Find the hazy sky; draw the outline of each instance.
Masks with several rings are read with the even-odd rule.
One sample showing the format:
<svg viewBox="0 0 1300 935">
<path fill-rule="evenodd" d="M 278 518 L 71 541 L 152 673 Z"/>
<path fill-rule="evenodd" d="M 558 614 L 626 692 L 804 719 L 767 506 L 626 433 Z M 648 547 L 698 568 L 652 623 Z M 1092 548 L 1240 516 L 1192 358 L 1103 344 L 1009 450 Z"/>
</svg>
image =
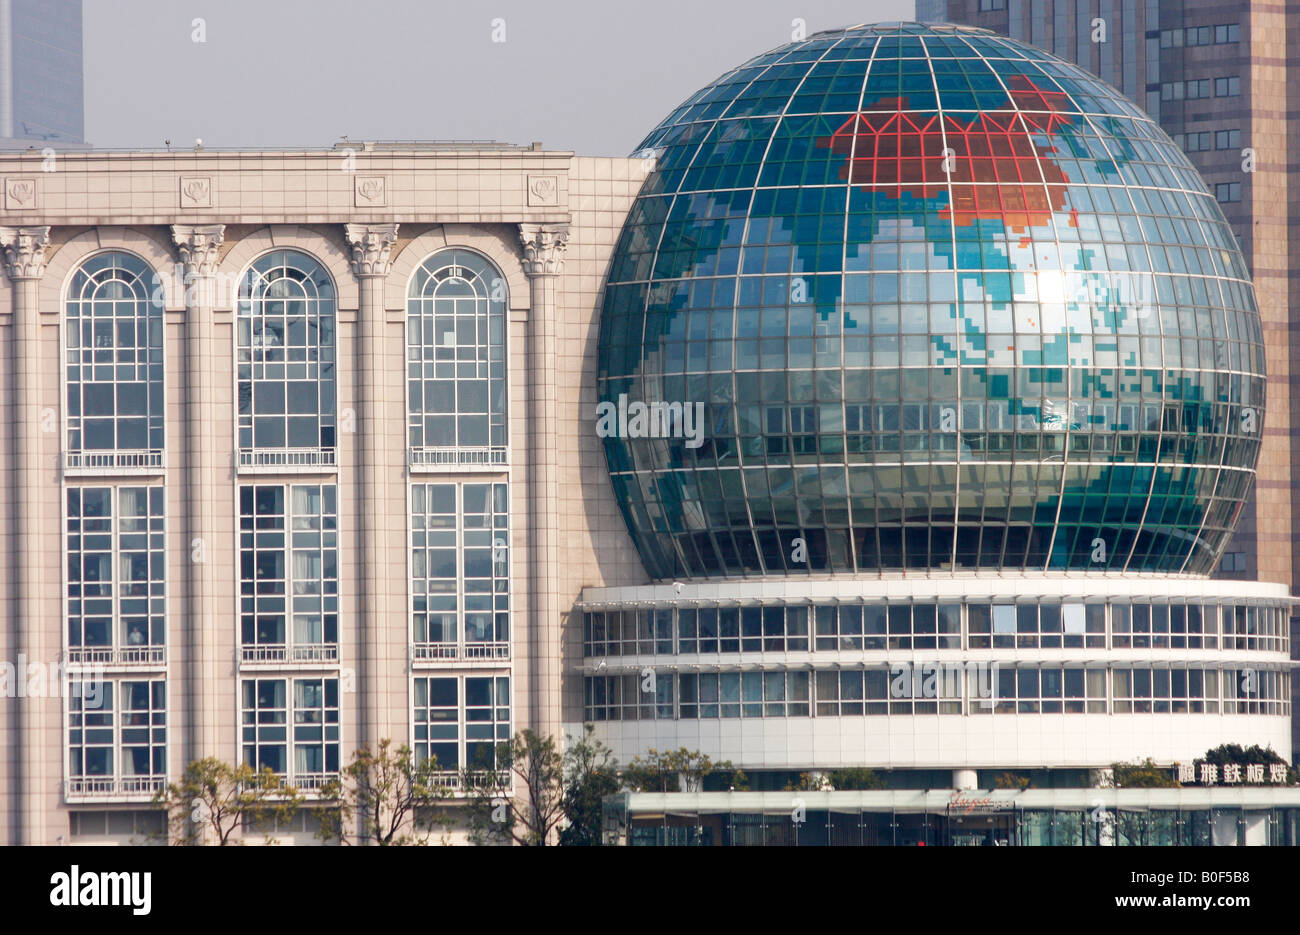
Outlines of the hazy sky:
<svg viewBox="0 0 1300 935">
<path fill-rule="evenodd" d="M 329 147 L 344 133 L 353 140 L 484 139 L 544 145 L 588 155 L 625 155 L 684 98 L 737 63 L 791 39 L 792 19 L 803 18 L 809 33 L 836 26 L 914 18 L 914 0 L 496 0 L 454 3 L 434 0 L 84 0 L 86 140 L 103 148 L 161 147 L 165 138 L 188 148 L 198 136 L 207 147 Z M 196 17 L 205 20 L 206 42 L 192 41 Z M 505 42 L 493 42 L 493 20 L 505 20 Z"/>
</svg>

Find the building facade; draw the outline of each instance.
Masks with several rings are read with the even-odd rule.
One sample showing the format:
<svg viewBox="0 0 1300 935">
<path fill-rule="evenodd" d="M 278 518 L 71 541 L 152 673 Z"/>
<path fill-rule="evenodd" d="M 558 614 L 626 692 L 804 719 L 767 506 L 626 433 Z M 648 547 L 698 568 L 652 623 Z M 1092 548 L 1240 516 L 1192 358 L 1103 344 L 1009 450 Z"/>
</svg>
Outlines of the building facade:
<svg viewBox="0 0 1300 935">
<path fill-rule="evenodd" d="M 202 755 L 270 767 L 310 794 L 363 746 L 392 738 L 438 760 L 446 786 L 519 728 L 572 737 L 587 722 L 622 761 L 684 747 L 745 771 L 754 792 L 716 789 L 687 775 L 668 805 L 646 792 L 609 802 L 612 839 L 676 842 L 667 815 L 682 815 L 687 842 L 778 842 L 786 785 L 806 787 L 827 840 L 841 811 L 864 843 L 961 843 L 948 811 L 989 811 L 984 840 L 1036 843 L 1106 781 L 1111 764 L 1148 758 L 1187 781 L 1152 805 L 1197 841 L 1219 822 L 1218 843 L 1293 843 L 1300 798 L 1272 762 L 1222 780 L 1192 765 L 1217 744 L 1260 745 L 1290 760 L 1290 594 L 1284 582 L 1212 578 L 1254 487 L 1273 374 L 1252 284 L 1227 222 L 1193 165 L 1141 110 L 1071 65 L 981 30 L 892 24 L 832 30 L 755 57 L 690 97 L 625 160 L 498 144 L 358 144 L 324 152 L 70 152 L 48 173 L 37 154 L 0 155 L 4 192 L 0 378 L 9 390 L 1 658 L 9 661 L 0 780 L 8 842 L 129 842 L 155 829 L 154 791 Z M 1024 794 L 976 795 L 1006 773 L 1034 783 Z M 890 790 L 853 791 L 838 773 L 879 774 Z"/>
<path fill-rule="evenodd" d="M 5 441 L 6 522 L 17 548 L 4 549 L 6 609 L 2 658 L 20 662 L 5 675 L 4 839 L 24 843 L 131 838 L 152 822 L 147 803 L 161 783 L 200 755 L 270 766 L 310 791 L 358 746 L 389 738 L 436 756 L 450 786 L 456 770 L 520 727 L 560 731 L 561 600 L 596 562 L 618 561 L 618 539 L 573 531 L 600 502 L 582 492 L 604 477 L 555 426 L 579 408 L 559 387 L 576 387 L 594 348 L 594 312 L 608 255 L 645 170 L 643 160 L 582 159 L 532 146 L 358 146 L 312 153 L 68 153 L 57 173 L 41 173 L 39 155 L 3 156 L 5 386 L 15 394 Z"/>
<path fill-rule="evenodd" d="M 1212 579 L 1253 490 L 1263 428 L 1274 424 L 1271 362 L 1245 263 L 1214 196 L 1181 150 L 1139 108 L 1083 70 L 1023 43 L 966 27 L 887 24 L 827 31 L 752 58 L 687 99 L 640 144 L 658 162 L 632 209 L 608 276 L 601 321 L 600 400 L 619 414 L 604 440 L 615 492 L 652 584 L 585 589 L 584 715 L 621 758 L 683 746 L 739 766 L 755 792 L 708 788 L 680 807 L 633 792 L 612 832 L 623 839 L 671 840 L 669 814 L 699 843 L 777 839 L 819 827 L 842 806 L 865 836 L 869 817 L 937 829 L 918 790 L 964 791 L 1024 780 L 1046 789 L 1106 784 L 1109 764 L 1140 761 L 1186 766 L 1218 744 L 1260 745 L 1290 759 L 1289 591 L 1284 583 Z M 791 828 L 789 788 L 829 795 L 808 828 Z M 1252 605 L 1279 639 L 1264 656 L 1242 655 Z M 670 430 L 676 401 L 695 402 L 703 433 Z M 1293 814 L 1260 818 L 1275 844 L 1294 840 Z M 1261 706 L 1245 699 L 1262 664 L 1272 670 Z M 895 792 L 862 796 L 864 765 Z M 1062 796 L 1048 809 L 1068 825 L 1080 815 Z M 1116 789 L 1115 808 L 1127 811 L 1133 790 Z M 682 793 L 698 793 L 699 776 L 682 775 Z"/>
<path fill-rule="evenodd" d="M 1270 415 L 1261 451 L 1255 492 L 1215 574 L 1221 577 L 1285 582 L 1295 591 L 1300 580 L 1300 498 L 1294 493 L 1300 473 L 1300 408 L 1293 404 L 1296 359 L 1300 359 L 1300 341 L 1291 311 L 1298 301 L 1296 217 L 1300 217 L 1300 177 L 1287 154 L 1297 145 L 1294 115 L 1300 65 L 1300 9 L 1283 3 L 1146 0 L 918 0 L 918 19 L 975 25 L 1025 41 L 1085 67 L 1141 105 L 1181 147 L 1208 183 L 1239 243 L 1254 282 L 1266 340 Z M 1299 720 L 1292 736 L 1300 743 Z"/>
</svg>

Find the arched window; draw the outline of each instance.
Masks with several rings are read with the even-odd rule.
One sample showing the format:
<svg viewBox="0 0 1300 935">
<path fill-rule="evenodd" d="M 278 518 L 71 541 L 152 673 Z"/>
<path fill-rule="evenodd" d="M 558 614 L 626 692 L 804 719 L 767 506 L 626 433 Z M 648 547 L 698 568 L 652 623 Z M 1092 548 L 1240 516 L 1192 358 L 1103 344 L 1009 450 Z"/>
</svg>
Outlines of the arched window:
<svg viewBox="0 0 1300 935">
<path fill-rule="evenodd" d="M 253 262 L 241 281 L 238 309 L 237 349 L 239 449 L 241 466 L 275 465 L 296 466 L 327 466 L 335 464 L 335 286 L 320 262 L 298 251 L 276 250 Z"/>
<path fill-rule="evenodd" d="M 409 285 L 407 314 L 409 447 L 411 465 L 452 464 L 507 464 L 505 335 L 506 293 L 504 276 L 487 259 L 468 250 L 451 248 L 432 255 L 415 272 Z"/>
<path fill-rule="evenodd" d="M 66 310 L 67 445 L 65 462 L 69 469 L 93 468 L 162 467 L 164 443 L 163 304 L 151 302 L 152 269 L 138 257 L 120 252 L 107 252 L 89 258 L 76 269 L 67 287 Z"/>
</svg>

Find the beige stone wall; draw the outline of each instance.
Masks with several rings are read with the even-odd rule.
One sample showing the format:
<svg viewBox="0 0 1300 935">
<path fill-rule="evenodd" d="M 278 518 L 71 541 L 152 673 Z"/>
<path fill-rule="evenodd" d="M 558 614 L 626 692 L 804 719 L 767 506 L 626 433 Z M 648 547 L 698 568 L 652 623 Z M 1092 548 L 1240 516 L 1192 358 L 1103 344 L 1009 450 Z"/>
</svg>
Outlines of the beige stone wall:
<svg viewBox="0 0 1300 935">
<path fill-rule="evenodd" d="M 571 725 L 582 720 L 582 678 L 570 673 L 582 660 L 582 616 L 572 609 L 584 587 L 644 584 L 649 580 L 635 550 L 613 493 L 602 445 L 595 433 L 597 346 L 604 279 L 625 218 L 649 168 L 640 160 L 591 158 L 575 158 L 569 179 L 574 234 L 569 244 L 563 295 L 564 322 L 558 341 L 560 408 L 557 440 L 561 462 L 559 485 L 559 511 L 563 524 L 562 582 L 564 682 L 564 722 Z"/>
</svg>

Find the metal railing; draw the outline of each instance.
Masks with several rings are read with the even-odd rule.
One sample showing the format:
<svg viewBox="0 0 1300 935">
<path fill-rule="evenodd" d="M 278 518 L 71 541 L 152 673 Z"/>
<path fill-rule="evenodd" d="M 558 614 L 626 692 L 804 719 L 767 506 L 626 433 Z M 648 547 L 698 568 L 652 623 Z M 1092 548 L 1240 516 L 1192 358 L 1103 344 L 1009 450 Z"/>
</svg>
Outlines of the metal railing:
<svg viewBox="0 0 1300 935">
<path fill-rule="evenodd" d="M 333 662 L 338 660 L 338 645 L 332 644 L 295 644 L 291 646 L 284 644 L 266 644 L 246 645 L 241 647 L 241 661 L 247 663 L 280 663 L 288 661 L 301 662 Z"/>
<path fill-rule="evenodd" d="M 70 799 L 75 798 L 129 796 L 152 796 L 162 789 L 165 783 L 165 776 L 131 776 L 129 777 L 77 777 L 67 780 L 65 784 L 65 796 Z"/>
<path fill-rule="evenodd" d="M 116 450 L 98 451 L 64 451 L 63 456 L 63 467 L 65 472 L 107 473 L 122 470 L 137 472 L 161 470 L 165 468 L 164 452 L 160 449 Z"/>
<path fill-rule="evenodd" d="M 337 463 L 335 448 L 272 448 L 238 449 L 239 468 L 279 468 L 283 469 L 302 468 L 334 468 Z"/>
<path fill-rule="evenodd" d="M 67 651 L 66 661 L 70 664 L 89 665 L 160 665 L 166 662 L 165 646 L 131 646 L 122 648 L 106 647 L 74 647 Z"/>
<path fill-rule="evenodd" d="M 510 655 L 510 643 L 506 641 L 493 641 L 491 642 L 468 642 L 463 644 L 431 642 L 416 642 L 413 647 L 413 656 L 416 661 L 498 659 L 508 659 Z"/>
<path fill-rule="evenodd" d="M 465 791 L 463 774 L 457 770 L 441 770 L 431 774 L 429 778 L 429 784 L 437 789 L 452 792 L 461 792 Z M 492 784 L 495 789 L 502 790 L 510 790 L 512 781 L 509 771 L 501 771 L 496 774 Z M 479 773 L 478 778 L 487 779 L 489 774 Z"/>
<path fill-rule="evenodd" d="M 302 774 L 296 774 L 286 779 L 287 783 L 293 786 L 300 792 L 318 792 L 329 782 L 338 778 L 338 773 L 306 773 Z"/>
<path fill-rule="evenodd" d="M 504 446 L 461 447 L 408 447 L 408 466 L 415 468 L 454 467 L 506 467 L 509 462 L 509 449 Z"/>
</svg>

